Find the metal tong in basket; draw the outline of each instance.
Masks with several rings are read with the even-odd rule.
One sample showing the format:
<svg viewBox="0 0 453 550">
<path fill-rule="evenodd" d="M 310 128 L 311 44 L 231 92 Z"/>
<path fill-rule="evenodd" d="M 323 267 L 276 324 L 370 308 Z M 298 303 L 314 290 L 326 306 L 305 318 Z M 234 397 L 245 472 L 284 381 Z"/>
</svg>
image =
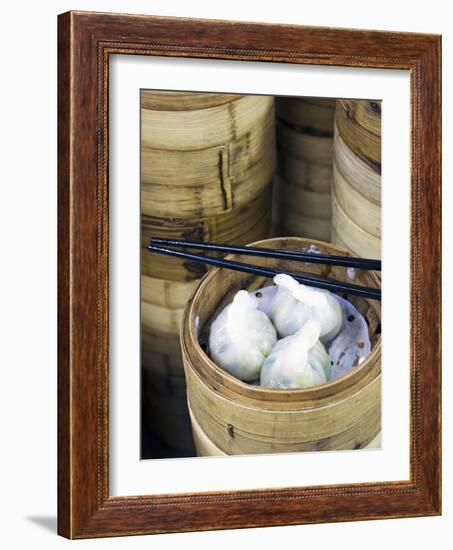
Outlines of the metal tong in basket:
<svg viewBox="0 0 453 550">
<path fill-rule="evenodd" d="M 311 274 L 296 272 L 292 272 L 215 257 L 196 254 L 174 249 L 179 248 L 221 252 L 268 258 L 274 258 L 298 262 L 323 264 L 328 265 L 379 271 L 381 270 L 381 260 L 359 258 L 350 256 L 339 256 L 307 251 L 302 252 L 276 249 L 190 241 L 152 237 L 148 246 L 150 252 L 166 255 L 224 268 L 231 269 L 259 276 L 271 278 L 280 273 L 285 273 L 291 276 L 300 283 L 338 293 L 348 293 L 370 299 L 381 300 L 381 289 L 347 283 Z M 170 246 L 175 248 L 165 248 Z"/>
</svg>

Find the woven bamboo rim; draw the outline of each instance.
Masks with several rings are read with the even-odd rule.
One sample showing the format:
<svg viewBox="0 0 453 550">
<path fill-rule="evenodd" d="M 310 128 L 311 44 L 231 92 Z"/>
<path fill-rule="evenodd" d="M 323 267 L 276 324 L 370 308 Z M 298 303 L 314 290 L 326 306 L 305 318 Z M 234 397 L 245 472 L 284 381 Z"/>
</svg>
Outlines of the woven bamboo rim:
<svg viewBox="0 0 453 550">
<path fill-rule="evenodd" d="M 349 112 L 349 118 L 354 121 L 368 132 L 380 138 L 381 134 L 381 101 L 377 100 L 366 100 L 342 99 L 339 102 L 339 106 L 344 110 Z"/>
<path fill-rule="evenodd" d="M 198 110 L 223 105 L 244 97 L 240 95 L 222 93 L 200 92 L 176 91 L 146 90 L 142 90 L 140 98 L 142 108 L 163 111 L 177 111 Z"/>
<path fill-rule="evenodd" d="M 219 178 L 219 154 L 226 149 L 230 149 L 230 159 L 226 159 L 229 174 L 239 177 L 244 175 L 255 164 L 269 154 L 270 150 L 275 147 L 275 122 L 271 111 L 268 111 L 267 116 L 253 121 L 245 135 L 215 146 L 196 150 L 171 151 L 141 146 L 141 182 L 151 185 L 170 185 L 174 187 L 197 187 L 211 183 Z"/>
<path fill-rule="evenodd" d="M 197 110 L 181 111 L 161 111 L 146 109 L 141 109 L 141 142 L 142 146 L 154 149 L 177 150 L 198 150 L 221 145 L 244 136 L 257 121 L 265 119 L 274 109 L 274 98 L 269 96 L 254 96 L 248 95 L 226 104 Z"/>
</svg>

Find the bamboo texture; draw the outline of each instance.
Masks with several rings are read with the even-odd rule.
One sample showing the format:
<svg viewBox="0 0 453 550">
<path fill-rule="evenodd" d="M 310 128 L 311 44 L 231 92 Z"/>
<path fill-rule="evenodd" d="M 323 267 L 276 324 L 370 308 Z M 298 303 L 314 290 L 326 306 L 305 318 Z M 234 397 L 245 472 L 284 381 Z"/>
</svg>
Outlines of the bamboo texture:
<svg viewBox="0 0 453 550">
<path fill-rule="evenodd" d="M 331 225 L 331 210 L 330 197 L 332 182 L 332 143 L 335 109 L 335 99 L 289 98 L 279 98 L 276 102 L 276 111 L 278 119 L 277 133 L 278 149 L 278 175 L 274 193 L 275 211 L 273 223 L 273 234 L 304 236 L 330 241 Z"/>
<path fill-rule="evenodd" d="M 364 100 L 339 100 L 337 104 L 335 122 L 332 210 L 332 241 L 344 245 L 359 256 L 381 258 L 381 109 L 380 102 Z"/>
<path fill-rule="evenodd" d="M 361 364 L 339 379 L 320 386 L 299 390 L 274 390 L 258 387 L 241 382 L 215 365 L 203 350 L 211 322 L 240 288 L 252 290 L 269 283 L 262 279 L 216 268 L 202 281 L 186 308 L 182 324 L 182 346 L 189 401 L 193 417 L 211 443 L 226 454 L 245 454 L 361 448 L 371 442 L 380 430 L 380 306 L 377 302 L 350 297 L 368 321 L 373 351 Z M 301 238 L 277 238 L 259 242 L 258 246 L 298 250 L 314 244 L 323 252 L 333 254 L 348 254 L 348 251 L 331 244 Z M 335 266 L 306 264 L 306 271 L 341 280 L 349 280 L 346 269 Z M 356 270 L 356 282 L 380 288 L 379 279 L 371 272 Z M 261 264 L 291 270 L 291 262 L 262 257 Z"/>
<path fill-rule="evenodd" d="M 198 457 L 221 456 L 227 456 L 227 454 L 214 444 L 209 438 L 203 430 L 189 407 L 189 411 L 194 443 L 197 455 Z M 381 433 L 379 432 L 374 439 L 371 440 L 368 444 L 364 446 L 364 449 L 377 449 L 381 448 Z"/>
<path fill-rule="evenodd" d="M 157 258 L 146 250 L 152 236 L 157 236 L 165 238 L 184 239 L 199 241 L 222 242 L 230 242 L 238 244 L 247 244 L 255 240 L 268 236 L 270 230 L 272 193 L 270 187 L 262 193 L 244 205 L 221 214 L 202 218 L 184 219 L 171 219 L 153 218 L 142 214 L 142 274 L 154 278 L 176 281 L 192 281 L 201 277 L 207 270 L 198 264 L 163 257 Z"/>
<path fill-rule="evenodd" d="M 185 450 L 192 441 L 185 392 L 185 383 L 179 336 L 184 307 L 206 269 L 204 265 L 153 255 L 146 250 L 151 237 L 188 238 L 199 241 L 234 242 L 242 245 L 269 235 L 271 219 L 271 185 L 276 163 L 274 97 L 207 93 L 144 91 L 141 95 L 141 274 L 142 288 L 141 311 L 142 334 L 141 338 L 145 412 L 151 426 L 169 446 Z"/>
</svg>

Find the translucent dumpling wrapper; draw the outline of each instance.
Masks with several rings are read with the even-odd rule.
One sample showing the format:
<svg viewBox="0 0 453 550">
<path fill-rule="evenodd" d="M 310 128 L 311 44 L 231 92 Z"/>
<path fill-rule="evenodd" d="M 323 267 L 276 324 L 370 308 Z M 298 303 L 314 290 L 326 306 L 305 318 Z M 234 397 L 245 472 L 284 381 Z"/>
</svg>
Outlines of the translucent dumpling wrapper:
<svg viewBox="0 0 453 550">
<path fill-rule="evenodd" d="M 272 314 L 272 303 L 276 293 L 277 289 L 277 285 L 271 285 L 269 286 L 263 287 L 249 293 L 252 298 L 256 301 L 258 309 L 264 312 L 270 319 Z"/>
<path fill-rule="evenodd" d="M 296 334 L 288 336 L 278 341 L 265 361 L 261 371 L 260 386 L 271 388 L 305 388 L 326 383 L 330 378 L 330 358 L 319 339 L 321 332 L 321 324 L 315 320 L 308 320 Z"/>
<path fill-rule="evenodd" d="M 331 295 L 339 304 L 342 310 L 342 325 L 339 332 L 333 340 L 326 344 L 325 348 L 329 355 L 331 363 L 331 371 L 330 380 L 334 380 L 343 375 L 353 368 L 359 366 L 365 359 L 371 350 L 371 345 L 368 326 L 366 320 L 353 304 L 341 297 L 331 293 Z M 265 312 L 270 316 L 273 301 L 279 287 L 273 285 L 269 285 L 250 292 L 250 296 L 256 301 L 258 308 Z"/>
<path fill-rule="evenodd" d="M 245 381 L 251 381 L 259 379 L 261 369 L 265 359 L 269 354 L 277 339 L 276 331 L 268 316 L 262 311 L 258 309 L 258 302 L 251 297 L 247 291 L 241 290 L 235 296 L 232 303 L 221 312 L 211 325 L 209 337 L 209 349 L 211 357 L 217 365 L 239 379 Z"/>
<path fill-rule="evenodd" d="M 308 320 L 317 320 L 321 327 L 320 341 L 325 343 L 333 339 L 341 329 L 343 318 L 341 306 L 331 293 L 325 290 L 309 287 L 298 282 L 291 276 L 284 274 L 279 274 L 274 277 L 274 281 L 277 286 L 277 290 L 271 304 L 270 316 L 279 335 L 285 337 L 297 333 Z"/>
</svg>

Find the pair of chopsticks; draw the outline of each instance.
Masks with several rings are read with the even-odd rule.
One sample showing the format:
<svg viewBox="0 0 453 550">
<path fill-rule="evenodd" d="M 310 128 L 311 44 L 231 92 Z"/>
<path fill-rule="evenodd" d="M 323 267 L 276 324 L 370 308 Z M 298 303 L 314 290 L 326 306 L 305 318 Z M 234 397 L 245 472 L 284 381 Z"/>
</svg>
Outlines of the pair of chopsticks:
<svg viewBox="0 0 453 550">
<path fill-rule="evenodd" d="M 380 271 L 382 262 L 378 260 L 323 254 L 312 252 L 302 252 L 214 243 L 206 243 L 173 239 L 168 239 L 152 237 L 148 246 L 150 252 L 166 255 L 224 268 L 231 269 L 259 276 L 271 278 L 280 273 L 287 273 L 303 284 L 335 292 L 349 293 L 366 298 L 381 300 L 381 290 L 377 288 L 371 288 L 339 281 L 310 274 L 284 271 L 220 258 L 195 254 L 166 247 L 187 248 L 198 250 L 223 252 L 268 258 L 273 258 L 312 263 Z"/>
</svg>

